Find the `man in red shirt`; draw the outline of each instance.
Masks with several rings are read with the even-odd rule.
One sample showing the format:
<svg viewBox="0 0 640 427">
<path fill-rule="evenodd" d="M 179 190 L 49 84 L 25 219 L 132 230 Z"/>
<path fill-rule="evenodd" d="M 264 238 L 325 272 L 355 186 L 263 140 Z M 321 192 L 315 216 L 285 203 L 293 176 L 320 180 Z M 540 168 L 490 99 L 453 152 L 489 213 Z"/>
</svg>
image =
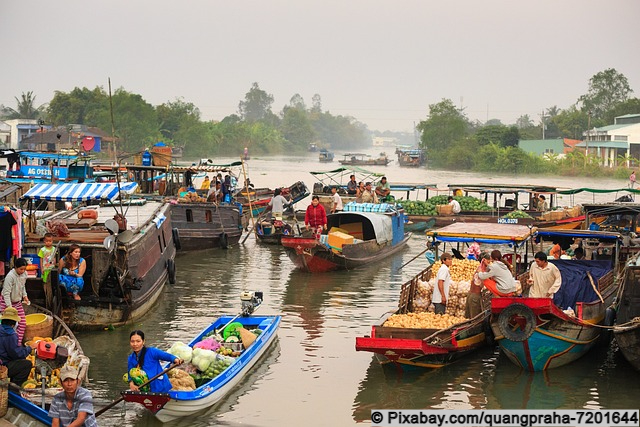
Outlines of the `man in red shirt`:
<svg viewBox="0 0 640 427">
<path fill-rule="evenodd" d="M 308 207 L 305 214 L 305 226 L 307 230 L 315 230 L 319 227 L 322 227 L 325 231 L 327 228 L 327 217 L 326 212 L 323 206 L 319 202 L 319 198 L 316 194 L 312 198 L 312 203 Z"/>
</svg>

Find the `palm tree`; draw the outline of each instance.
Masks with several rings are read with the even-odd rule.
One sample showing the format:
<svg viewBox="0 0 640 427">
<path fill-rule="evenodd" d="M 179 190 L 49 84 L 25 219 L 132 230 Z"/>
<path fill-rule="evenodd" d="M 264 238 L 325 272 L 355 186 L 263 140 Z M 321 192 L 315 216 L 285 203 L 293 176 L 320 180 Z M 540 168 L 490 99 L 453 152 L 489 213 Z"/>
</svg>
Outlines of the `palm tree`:
<svg viewBox="0 0 640 427">
<path fill-rule="evenodd" d="M 39 107 L 35 108 L 35 100 L 36 98 L 31 91 L 26 93 L 22 92 L 21 99 L 15 97 L 17 108 L 15 109 L 3 105 L 1 113 L 5 119 L 37 119 L 43 116 L 46 104 L 44 104 Z"/>
<path fill-rule="evenodd" d="M 617 158 L 618 162 L 618 166 L 619 166 L 624 163 L 624 165 L 628 168 L 636 162 L 637 162 L 637 159 L 636 159 L 626 152 L 624 155 L 618 155 Z"/>
</svg>

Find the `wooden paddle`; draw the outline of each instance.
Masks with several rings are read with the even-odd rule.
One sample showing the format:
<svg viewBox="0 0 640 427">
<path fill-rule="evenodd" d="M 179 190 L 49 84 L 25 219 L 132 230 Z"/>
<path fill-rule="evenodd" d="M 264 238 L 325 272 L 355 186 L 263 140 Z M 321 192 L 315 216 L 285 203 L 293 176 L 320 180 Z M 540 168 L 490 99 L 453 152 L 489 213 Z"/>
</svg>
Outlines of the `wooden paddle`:
<svg viewBox="0 0 640 427">
<path fill-rule="evenodd" d="M 414 257 L 410 260 L 398 268 L 399 271 L 401 269 L 416 259 L 420 256 L 427 252 L 427 251 L 431 249 L 432 248 L 428 247 L 427 248 L 419 253 Z"/>
<path fill-rule="evenodd" d="M 181 363 L 174 363 L 164 370 L 139 386 L 141 388 L 147 385 L 156 379 L 160 377 L 168 372 L 180 364 Z M 112 408 L 124 400 L 124 397 L 120 397 L 108 405 L 99 410 L 95 413 L 95 417 L 97 417 L 106 411 Z"/>
</svg>

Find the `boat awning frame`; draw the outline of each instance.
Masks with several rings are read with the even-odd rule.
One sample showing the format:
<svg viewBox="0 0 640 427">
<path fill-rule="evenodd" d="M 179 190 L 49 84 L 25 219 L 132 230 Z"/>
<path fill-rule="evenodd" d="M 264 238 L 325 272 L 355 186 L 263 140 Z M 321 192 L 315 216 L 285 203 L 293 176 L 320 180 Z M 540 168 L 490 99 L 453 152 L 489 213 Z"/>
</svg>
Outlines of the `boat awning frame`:
<svg viewBox="0 0 640 427">
<path fill-rule="evenodd" d="M 502 224 L 498 225 L 489 223 L 455 223 L 436 230 L 426 232 L 427 236 L 432 236 L 435 242 L 474 242 L 490 244 L 498 244 L 513 245 L 517 247 L 522 246 L 535 234 L 538 228 L 529 226 L 510 224 Z"/>
<path fill-rule="evenodd" d="M 26 200 L 56 201 L 75 202 L 97 200 L 107 201 L 111 202 L 117 199 L 121 193 L 128 194 L 132 194 L 136 189 L 138 184 L 134 182 L 121 183 L 119 187 L 117 183 L 84 183 L 74 184 L 70 183 L 52 184 L 37 184 L 23 195 L 21 199 Z"/>
</svg>

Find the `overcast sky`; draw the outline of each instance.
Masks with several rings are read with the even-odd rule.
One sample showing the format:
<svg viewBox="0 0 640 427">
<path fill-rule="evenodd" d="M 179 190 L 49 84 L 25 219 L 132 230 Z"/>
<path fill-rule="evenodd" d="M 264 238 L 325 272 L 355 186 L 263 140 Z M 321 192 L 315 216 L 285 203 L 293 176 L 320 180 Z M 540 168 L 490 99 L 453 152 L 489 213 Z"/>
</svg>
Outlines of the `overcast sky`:
<svg viewBox="0 0 640 427">
<path fill-rule="evenodd" d="M 414 124 L 427 117 L 429 105 L 447 98 L 463 108 L 469 119 L 483 121 L 496 118 L 509 125 L 526 113 L 537 123 L 542 109 L 555 106 L 566 109 L 588 90 L 589 78 L 610 67 L 627 76 L 635 97 L 640 97 L 640 0 L 538 0 L 534 1 L 494 0 L 326 0 L 196 1 L 138 0 L 58 0 L 54 1 L 0 0 L 0 103 L 14 108 L 22 92 L 33 91 L 37 105 L 51 101 L 55 91 L 70 92 L 74 87 L 107 88 L 109 76 L 113 87 L 139 94 L 153 106 L 180 98 L 199 107 L 203 119 L 219 120 L 235 112 L 254 81 L 275 99 L 272 111 L 277 112 L 298 92 L 310 107 L 313 94 L 321 95 L 323 109 L 335 115 L 351 115 L 373 130 L 411 131 Z"/>
</svg>

